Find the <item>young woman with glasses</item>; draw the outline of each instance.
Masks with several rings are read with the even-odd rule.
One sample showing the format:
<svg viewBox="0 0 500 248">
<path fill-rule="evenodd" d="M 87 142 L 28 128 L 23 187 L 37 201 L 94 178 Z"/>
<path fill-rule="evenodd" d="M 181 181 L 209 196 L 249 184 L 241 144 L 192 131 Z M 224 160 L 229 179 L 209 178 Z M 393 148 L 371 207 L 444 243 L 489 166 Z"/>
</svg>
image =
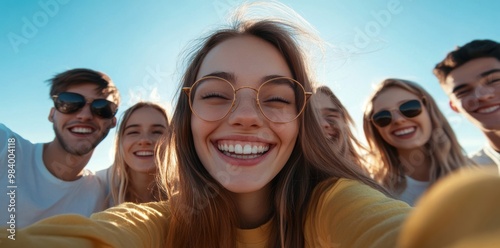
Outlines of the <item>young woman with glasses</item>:
<svg viewBox="0 0 500 248">
<path fill-rule="evenodd" d="M 307 101 L 311 87 L 311 75 L 307 68 L 303 51 L 297 40 L 305 32 L 288 21 L 243 19 L 232 27 L 219 30 L 204 39 L 189 59 L 181 86 L 184 93 L 179 95 L 166 143 L 166 150 L 158 155 L 165 159 L 161 179 L 168 193 L 168 201 L 141 204 L 125 203 L 87 218 L 76 215 L 65 215 L 43 220 L 25 229 L 15 231 L 15 240 L 10 240 L 7 228 L 0 228 L 0 242 L 4 247 L 246 247 L 410 247 L 427 236 L 424 229 L 415 241 L 413 225 L 396 245 L 402 224 L 411 209 L 406 203 L 387 197 L 380 185 L 359 171 L 351 159 L 340 156 L 329 147 L 329 142 L 324 136 L 315 111 Z M 464 236 L 462 231 L 460 235 L 446 236 L 448 243 L 436 242 L 416 247 L 443 247 Z M 475 185 L 484 186 L 482 178 L 478 178 L 479 185 L 475 181 L 467 185 L 467 194 L 478 190 Z M 444 202 L 452 202 L 449 198 L 468 203 L 454 192 Z M 495 188 L 500 181 L 492 179 L 487 190 Z M 449 188 L 463 192 L 463 187 L 452 187 L 459 181 L 455 180 Z M 470 227 L 470 225 L 454 225 L 454 227 Z M 480 206 L 490 206 L 479 201 Z M 288 16 L 293 12 L 285 9 Z M 425 218 L 432 222 L 436 218 Z M 436 237 L 443 241 L 443 235 Z"/>
<path fill-rule="evenodd" d="M 96 173 L 101 179 L 105 183 L 108 197 L 108 207 L 116 206 L 124 202 L 130 202 L 141 203 L 161 200 L 162 194 L 157 185 L 156 180 L 158 169 L 157 162 L 156 149 L 164 149 L 164 147 L 157 147 L 158 142 L 168 131 L 168 119 L 167 114 L 164 108 L 157 104 L 149 102 L 139 102 L 127 109 L 124 113 L 116 133 L 115 144 L 115 158 L 112 166 Z"/>
<path fill-rule="evenodd" d="M 189 58 L 171 124 L 172 132 L 167 134 L 166 151 L 158 155 L 165 159 L 161 178 L 168 193 L 168 202 L 154 202 L 141 205 L 126 203 L 94 215 L 89 219 L 76 216 L 59 217 L 60 221 L 73 224 L 73 232 L 60 222 L 56 225 L 40 222 L 31 228 L 42 228 L 46 235 L 63 236 L 42 240 L 20 233 L 16 244 L 62 245 L 65 241 L 64 235 L 73 236 L 71 246 L 86 242 L 117 247 L 327 247 L 341 245 L 347 247 L 394 247 L 401 224 L 411 209 L 407 204 L 387 197 L 383 188 L 363 173 L 351 158 L 340 156 L 332 150 L 319 125 L 315 110 L 307 102 L 312 90 L 310 71 L 299 40 L 306 31 L 286 20 L 243 19 L 238 20 L 232 27 L 218 30 L 202 41 Z"/>
<path fill-rule="evenodd" d="M 439 109 L 433 98 L 419 85 L 411 81 L 399 79 L 386 79 L 377 86 L 375 90 L 369 98 L 364 114 L 363 127 L 372 154 L 371 167 L 375 179 L 405 202 L 414 205 L 417 199 L 435 182 L 440 178 L 461 167 L 472 164 L 465 156 L 450 125 Z"/>
</svg>

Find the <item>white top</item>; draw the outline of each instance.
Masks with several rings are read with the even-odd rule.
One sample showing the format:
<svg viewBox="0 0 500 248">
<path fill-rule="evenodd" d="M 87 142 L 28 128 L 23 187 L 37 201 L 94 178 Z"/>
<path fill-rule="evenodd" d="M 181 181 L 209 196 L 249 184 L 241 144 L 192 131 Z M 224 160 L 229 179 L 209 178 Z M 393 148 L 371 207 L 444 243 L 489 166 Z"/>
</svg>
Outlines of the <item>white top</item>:
<svg viewBox="0 0 500 248">
<path fill-rule="evenodd" d="M 424 192 L 428 189 L 430 185 L 430 181 L 419 181 L 412 178 L 408 176 L 404 176 L 406 177 L 407 186 L 405 190 L 403 191 L 399 197 L 399 199 L 407 203 L 411 206 L 415 206 L 415 204 Z"/>
<path fill-rule="evenodd" d="M 22 228 L 44 218 L 63 213 L 73 213 L 88 216 L 95 212 L 104 210 L 105 202 L 104 188 L 96 176 L 89 170 L 84 170 L 82 177 L 74 181 L 64 181 L 56 177 L 49 172 L 43 162 L 43 143 L 33 144 L 12 131 L 4 125 L 0 123 L 0 222 L 0 226 L 11 226 L 15 223 L 15 228 Z"/>
<path fill-rule="evenodd" d="M 496 151 L 488 144 L 486 144 L 482 149 L 473 154 L 469 156 L 473 161 L 480 165 L 491 166 L 497 166 L 499 173 L 500 171 L 500 153 Z"/>
<path fill-rule="evenodd" d="M 112 166 L 109 167 L 96 172 L 96 175 L 102 183 L 105 190 L 106 202 L 107 203 L 106 208 L 112 207 L 117 205 L 119 205 L 114 202 L 111 192 L 111 180 Z M 115 184 L 115 187 L 119 188 L 119 184 Z"/>
</svg>

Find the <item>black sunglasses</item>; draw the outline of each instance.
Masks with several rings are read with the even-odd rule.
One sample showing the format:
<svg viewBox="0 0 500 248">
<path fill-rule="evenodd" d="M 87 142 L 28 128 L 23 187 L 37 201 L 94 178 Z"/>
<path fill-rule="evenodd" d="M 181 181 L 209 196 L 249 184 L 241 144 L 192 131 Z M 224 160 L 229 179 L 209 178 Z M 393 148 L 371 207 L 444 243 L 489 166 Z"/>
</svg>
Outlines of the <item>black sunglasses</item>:
<svg viewBox="0 0 500 248">
<path fill-rule="evenodd" d="M 401 114 L 406 117 L 411 118 L 418 116 L 422 111 L 422 106 L 421 101 L 417 100 L 410 100 L 401 104 L 398 109 Z M 376 125 L 380 127 L 384 127 L 388 125 L 392 122 L 392 116 L 391 111 L 387 110 L 383 110 L 376 113 L 372 116 L 372 120 Z"/>
<path fill-rule="evenodd" d="M 53 95 L 52 98 L 53 99 L 55 108 L 60 112 L 65 114 L 69 114 L 74 113 L 81 109 L 86 105 L 87 101 L 84 96 L 77 93 L 69 92 L 62 92 L 57 95 Z M 117 111 L 117 105 L 114 103 L 105 99 L 95 99 L 90 102 L 90 109 L 93 114 L 102 118 L 107 119 L 113 118 Z"/>
</svg>

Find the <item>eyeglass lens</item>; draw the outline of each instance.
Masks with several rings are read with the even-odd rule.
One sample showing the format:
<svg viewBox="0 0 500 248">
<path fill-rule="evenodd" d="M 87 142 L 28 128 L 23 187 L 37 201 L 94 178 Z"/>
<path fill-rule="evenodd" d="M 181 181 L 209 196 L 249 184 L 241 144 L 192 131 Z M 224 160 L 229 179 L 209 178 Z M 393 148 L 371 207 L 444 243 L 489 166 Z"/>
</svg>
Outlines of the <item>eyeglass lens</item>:
<svg viewBox="0 0 500 248">
<path fill-rule="evenodd" d="M 258 106 L 262 114 L 268 119 L 273 122 L 283 123 L 291 121 L 298 117 L 305 103 L 305 93 L 298 83 L 293 80 L 286 78 L 277 78 L 269 80 L 262 84 L 258 90 L 247 87 L 243 87 L 235 90 L 229 82 L 221 78 L 213 77 L 207 77 L 196 82 L 192 87 L 190 95 L 190 102 L 192 109 L 197 116 L 207 121 L 214 121 L 222 119 L 230 112 L 234 105 L 236 92 L 246 89 L 249 89 L 257 91 Z"/>
</svg>

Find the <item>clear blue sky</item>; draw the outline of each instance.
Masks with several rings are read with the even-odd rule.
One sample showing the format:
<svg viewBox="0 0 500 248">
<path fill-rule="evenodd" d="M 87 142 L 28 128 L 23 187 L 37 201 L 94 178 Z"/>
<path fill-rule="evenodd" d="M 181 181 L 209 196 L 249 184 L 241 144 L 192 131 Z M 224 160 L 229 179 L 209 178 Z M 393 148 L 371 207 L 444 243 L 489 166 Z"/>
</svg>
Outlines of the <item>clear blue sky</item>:
<svg viewBox="0 0 500 248">
<path fill-rule="evenodd" d="M 239 3 L 235 0 L 195 1 L 105 1 L 48 0 L 32 1 L 0 0 L 0 68 L 2 76 L 0 94 L 0 121 L 19 134 L 33 142 L 49 142 L 54 136 L 51 124 L 47 118 L 52 103 L 48 95 L 49 86 L 44 82 L 55 74 L 72 68 L 83 67 L 102 71 L 111 76 L 121 92 L 123 101 L 118 116 L 139 98 L 157 101 L 170 107 L 182 70 L 179 64 L 181 53 L 188 43 L 224 22 L 228 10 Z M 298 12 L 316 28 L 322 38 L 333 45 L 335 49 L 330 49 L 318 75 L 321 82 L 331 87 L 348 108 L 358 127 L 358 134 L 363 137 L 361 122 L 363 105 L 374 84 L 387 77 L 398 77 L 413 80 L 421 84 L 434 96 L 455 130 L 463 147 L 469 152 L 479 149 L 485 142 L 483 135 L 466 120 L 449 109 L 448 100 L 431 71 L 434 65 L 443 58 L 448 51 L 473 39 L 491 39 L 499 41 L 500 1 L 412 0 L 330 0 L 312 1 L 288 0 L 283 2 Z M 112 162 L 111 154 L 115 132 L 115 128 L 97 148 L 88 168 L 96 170 L 108 167 Z"/>
</svg>

